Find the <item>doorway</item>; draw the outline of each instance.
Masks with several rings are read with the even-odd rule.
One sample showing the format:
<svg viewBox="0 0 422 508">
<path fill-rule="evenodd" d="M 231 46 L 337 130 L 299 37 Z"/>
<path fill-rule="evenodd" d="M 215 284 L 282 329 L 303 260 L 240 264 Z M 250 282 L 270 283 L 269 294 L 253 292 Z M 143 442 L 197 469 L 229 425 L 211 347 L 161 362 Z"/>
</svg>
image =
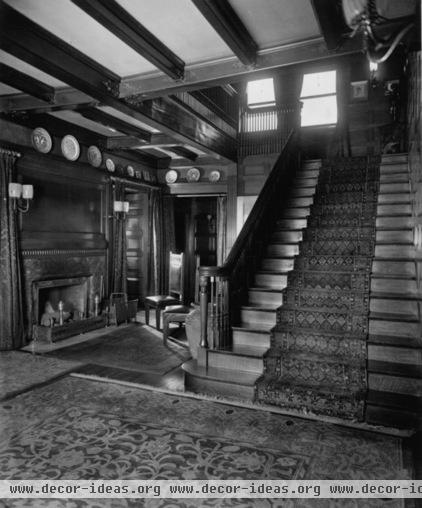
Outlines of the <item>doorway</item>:
<svg viewBox="0 0 422 508">
<path fill-rule="evenodd" d="M 199 197 L 188 196 L 184 197 L 176 197 L 174 201 L 175 227 L 175 241 L 177 250 L 184 253 L 185 264 L 184 269 L 184 295 L 185 303 L 198 302 L 199 282 L 197 272 L 197 266 L 215 266 L 217 262 L 217 197 L 213 196 Z"/>
<path fill-rule="evenodd" d="M 138 302 L 142 302 L 147 293 L 147 288 L 148 258 L 146 250 L 148 243 L 148 192 L 136 189 L 125 189 L 125 201 L 129 201 L 129 211 L 126 217 L 126 249 L 127 287 L 128 299 L 138 299 Z"/>
</svg>

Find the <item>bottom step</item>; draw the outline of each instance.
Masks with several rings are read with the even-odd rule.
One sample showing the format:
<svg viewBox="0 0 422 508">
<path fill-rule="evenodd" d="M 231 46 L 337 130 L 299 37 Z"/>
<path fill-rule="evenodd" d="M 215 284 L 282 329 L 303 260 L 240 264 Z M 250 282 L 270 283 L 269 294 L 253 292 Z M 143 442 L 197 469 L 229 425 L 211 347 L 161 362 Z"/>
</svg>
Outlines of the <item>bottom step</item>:
<svg viewBox="0 0 422 508">
<path fill-rule="evenodd" d="M 182 365 L 185 375 L 185 389 L 195 393 L 201 393 L 214 396 L 241 399 L 251 401 L 254 399 L 256 381 L 262 374 L 240 371 L 234 371 L 226 369 L 207 367 L 199 365 L 196 360 L 189 360 Z"/>
</svg>

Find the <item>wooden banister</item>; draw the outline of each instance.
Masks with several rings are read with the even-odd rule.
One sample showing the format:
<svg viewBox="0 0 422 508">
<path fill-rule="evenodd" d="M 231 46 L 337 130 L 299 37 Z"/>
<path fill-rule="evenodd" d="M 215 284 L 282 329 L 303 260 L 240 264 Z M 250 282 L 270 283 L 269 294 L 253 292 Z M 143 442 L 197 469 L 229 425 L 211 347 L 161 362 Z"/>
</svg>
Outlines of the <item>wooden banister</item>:
<svg viewBox="0 0 422 508">
<path fill-rule="evenodd" d="M 247 290 L 262 257 L 263 251 L 272 232 L 280 210 L 280 206 L 300 165 L 299 134 L 295 132 L 291 132 L 283 149 L 263 187 L 254 206 L 223 265 L 219 266 L 199 266 L 200 288 L 201 330 L 200 348 L 224 349 L 230 346 L 231 341 L 230 334 L 231 324 L 240 320 L 240 307 L 245 298 Z M 212 337 L 208 336 L 211 329 Z"/>
</svg>

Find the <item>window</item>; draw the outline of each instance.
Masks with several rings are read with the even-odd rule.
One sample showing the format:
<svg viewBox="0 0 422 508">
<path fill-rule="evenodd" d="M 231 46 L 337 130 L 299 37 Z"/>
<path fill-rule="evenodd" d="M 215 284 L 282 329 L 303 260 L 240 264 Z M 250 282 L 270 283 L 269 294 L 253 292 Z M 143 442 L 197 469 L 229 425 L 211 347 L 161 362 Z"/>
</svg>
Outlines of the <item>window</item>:
<svg viewBox="0 0 422 508">
<path fill-rule="evenodd" d="M 273 78 L 267 78 L 248 82 L 247 87 L 247 104 L 249 108 L 271 107 L 276 105 L 275 100 L 274 85 Z"/>
<path fill-rule="evenodd" d="M 336 86 L 336 71 L 329 71 L 304 75 L 302 89 L 300 98 L 303 104 L 301 115 L 301 127 L 307 126 L 328 125 L 337 123 L 337 109 Z"/>
</svg>

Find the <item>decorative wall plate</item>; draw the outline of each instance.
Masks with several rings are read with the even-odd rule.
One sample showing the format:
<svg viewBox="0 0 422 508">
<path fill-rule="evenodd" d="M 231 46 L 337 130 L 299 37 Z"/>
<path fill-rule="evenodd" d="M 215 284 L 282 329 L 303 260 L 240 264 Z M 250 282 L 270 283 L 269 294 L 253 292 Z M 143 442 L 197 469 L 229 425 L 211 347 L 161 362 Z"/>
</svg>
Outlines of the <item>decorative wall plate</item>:
<svg viewBox="0 0 422 508">
<path fill-rule="evenodd" d="M 166 172 L 165 178 L 166 182 L 170 184 L 176 182 L 178 178 L 178 174 L 176 170 L 170 170 Z"/>
<path fill-rule="evenodd" d="M 209 175 L 209 181 L 211 182 L 215 182 L 219 181 L 221 176 L 220 171 L 216 170 L 212 171 L 211 172 Z"/>
<path fill-rule="evenodd" d="M 136 170 L 135 174 L 136 178 L 142 180 L 142 171 L 138 170 Z"/>
<path fill-rule="evenodd" d="M 101 166 L 102 160 L 102 156 L 101 152 L 97 146 L 93 145 L 88 148 L 87 155 L 87 157 L 89 162 L 92 166 L 97 168 Z"/>
<path fill-rule="evenodd" d="M 115 164 L 113 160 L 109 158 L 107 160 L 106 158 L 105 164 L 108 171 L 113 172 L 115 171 Z"/>
<path fill-rule="evenodd" d="M 73 135 L 67 135 L 63 137 L 61 144 L 61 149 L 63 154 L 65 158 L 71 161 L 77 160 L 80 154 L 80 148 L 79 144 L 77 140 Z"/>
<path fill-rule="evenodd" d="M 37 127 L 32 131 L 31 138 L 32 143 L 35 149 L 42 153 L 49 153 L 52 148 L 52 139 L 48 131 L 41 127 Z"/>
<path fill-rule="evenodd" d="M 128 165 L 126 169 L 127 169 L 127 172 L 129 176 L 134 177 L 135 177 L 135 171 L 133 167 L 134 166 Z"/>
<path fill-rule="evenodd" d="M 144 181 L 149 182 L 150 180 L 150 175 L 148 171 L 147 170 L 143 170 L 143 177 Z"/>
<path fill-rule="evenodd" d="M 197 182 L 200 178 L 200 173 L 199 169 L 195 168 L 190 168 L 187 172 L 186 177 L 188 182 Z"/>
</svg>

